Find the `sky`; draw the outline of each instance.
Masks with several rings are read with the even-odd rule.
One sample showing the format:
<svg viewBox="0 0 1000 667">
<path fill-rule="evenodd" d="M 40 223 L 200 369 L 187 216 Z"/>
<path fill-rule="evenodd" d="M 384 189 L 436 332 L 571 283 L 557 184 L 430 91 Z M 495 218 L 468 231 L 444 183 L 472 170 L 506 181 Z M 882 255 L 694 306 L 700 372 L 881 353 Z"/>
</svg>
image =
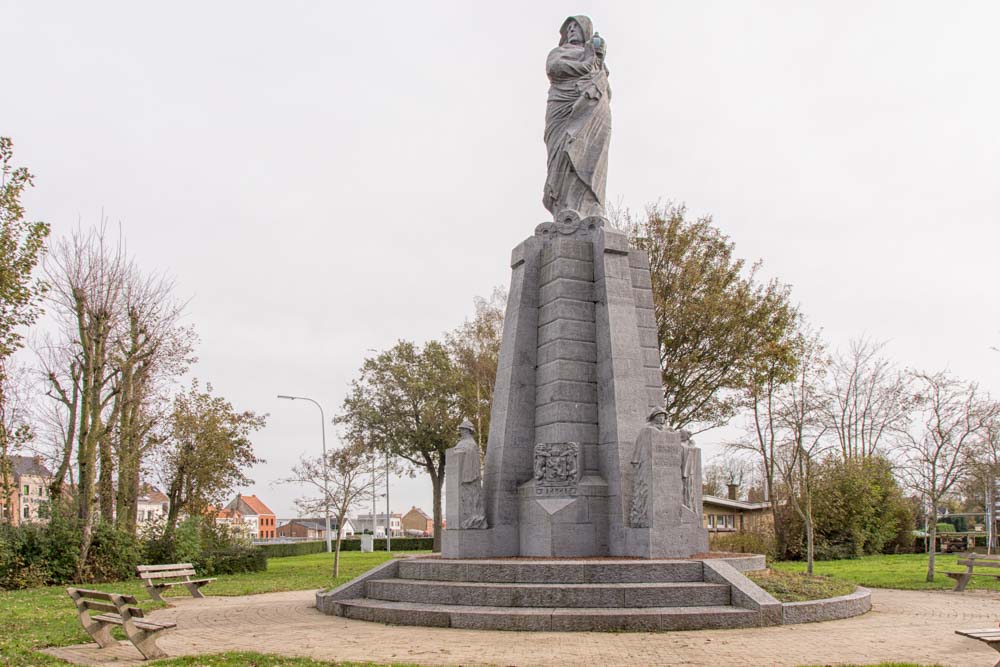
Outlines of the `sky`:
<svg viewBox="0 0 1000 667">
<path fill-rule="evenodd" d="M 193 373 L 238 407 L 270 415 L 254 442 L 261 458 L 251 488 L 283 518 L 293 517 L 300 488 L 276 484 L 302 454 L 320 451 L 320 418 L 312 404 L 276 400 L 277 393 L 312 397 L 334 416 L 365 355 L 405 339 L 423 342 L 454 328 L 473 313 L 473 299 L 509 282 L 509 252 L 548 216 L 540 203 L 546 161 L 542 137 L 547 86 L 543 64 L 566 15 L 588 14 L 608 44 L 613 122 L 607 195 L 610 202 L 639 211 L 653 201 L 685 203 L 694 215 L 710 214 L 742 256 L 793 287 L 793 298 L 834 349 L 860 334 L 887 341 L 887 353 L 903 367 L 949 371 L 1000 395 L 1000 312 L 994 304 L 1000 185 L 999 5 L 992 2 L 528 2 L 171 2 L 0 2 L 0 135 L 13 137 L 16 162 L 35 173 L 35 186 L 25 198 L 29 217 L 50 222 L 55 238 L 105 219 L 122 227 L 130 250 L 144 270 L 171 275 L 201 340 Z M 429 478 L 393 479 L 391 510 L 430 509 Z M 697 439 L 710 457 L 732 429 L 719 429 Z"/>
</svg>

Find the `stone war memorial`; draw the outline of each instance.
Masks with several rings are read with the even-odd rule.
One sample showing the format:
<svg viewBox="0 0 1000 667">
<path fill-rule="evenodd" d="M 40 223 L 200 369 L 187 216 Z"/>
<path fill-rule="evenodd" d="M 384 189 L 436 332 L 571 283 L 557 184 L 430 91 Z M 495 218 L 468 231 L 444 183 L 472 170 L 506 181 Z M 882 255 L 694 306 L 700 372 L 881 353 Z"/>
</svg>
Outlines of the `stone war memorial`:
<svg viewBox="0 0 1000 667">
<path fill-rule="evenodd" d="M 610 225 L 604 209 L 613 98 L 606 61 L 608 45 L 585 16 L 567 17 L 544 64 L 550 84 L 545 115 L 547 170 L 541 201 L 552 216 L 510 252 L 511 277 L 484 465 L 469 422 L 462 423 L 445 465 L 446 524 L 441 555 L 391 561 L 332 591 L 317 594 L 317 607 L 326 613 L 370 621 L 417 625 L 516 630 L 655 630 L 750 627 L 855 615 L 871 607 L 866 591 L 816 614 L 791 611 L 740 573 L 765 568 L 764 556 L 711 553 L 702 519 L 701 454 L 687 433 L 666 428 L 658 341 L 648 256 L 630 247 L 626 234 Z"/>
</svg>

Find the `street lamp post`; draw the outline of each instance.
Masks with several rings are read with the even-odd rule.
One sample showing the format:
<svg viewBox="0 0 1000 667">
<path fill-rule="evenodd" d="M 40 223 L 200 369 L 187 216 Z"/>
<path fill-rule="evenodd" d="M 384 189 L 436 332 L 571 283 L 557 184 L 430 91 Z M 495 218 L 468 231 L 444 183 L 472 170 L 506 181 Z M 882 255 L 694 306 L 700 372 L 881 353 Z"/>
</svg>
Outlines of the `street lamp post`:
<svg viewBox="0 0 1000 667">
<path fill-rule="evenodd" d="M 323 480 L 325 520 L 326 545 L 328 553 L 332 552 L 331 519 L 330 514 L 328 482 L 328 462 L 325 438 L 325 417 L 324 412 L 320 404 L 316 401 L 310 398 L 305 397 L 284 395 L 278 395 L 278 399 L 295 400 L 304 400 L 312 403 L 319 409 L 321 416 L 322 450 L 323 466 Z M 337 530 L 342 530 L 339 526 Z"/>
</svg>

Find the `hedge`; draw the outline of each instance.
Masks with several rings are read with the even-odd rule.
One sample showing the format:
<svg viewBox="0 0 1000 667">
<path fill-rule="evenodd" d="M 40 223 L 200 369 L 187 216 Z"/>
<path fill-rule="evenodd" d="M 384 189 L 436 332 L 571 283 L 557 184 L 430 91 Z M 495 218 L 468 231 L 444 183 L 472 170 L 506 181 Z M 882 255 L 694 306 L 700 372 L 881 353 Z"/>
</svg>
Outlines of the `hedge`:
<svg viewBox="0 0 1000 667">
<path fill-rule="evenodd" d="M 325 552 L 326 548 L 326 541 L 309 541 L 283 544 L 273 544 L 261 545 L 260 547 L 268 558 L 277 558 Z M 425 538 L 399 537 L 391 539 L 391 546 L 393 551 L 402 551 L 433 550 L 433 538 Z M 361 540 L 357 538 L 348 538 L 341 541 L 340 551 L 361 551 Z M 386 551 L 385 538 L 374 539 L 374 551 Z"/>
</svg>

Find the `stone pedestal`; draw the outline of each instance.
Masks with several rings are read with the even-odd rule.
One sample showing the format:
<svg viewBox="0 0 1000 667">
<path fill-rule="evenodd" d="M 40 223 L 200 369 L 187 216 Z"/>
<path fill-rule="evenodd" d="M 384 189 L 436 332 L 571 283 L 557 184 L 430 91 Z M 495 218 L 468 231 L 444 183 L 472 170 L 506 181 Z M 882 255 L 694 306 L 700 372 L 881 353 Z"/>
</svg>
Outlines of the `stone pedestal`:
<svg viewBox="0 0 1000 667">
<path fill-rule="evenodd" d="M 708 531 L 703 527 L 700 449 L 684 446 L 680 432 L 664 431 L 654 433 L 648 467 L 644 470 L 649 484 L 645 515 L 638 522 L 631 511 L 627 517 L 630 525 L 625 528 L 625 550 L 628 555 L 649 558 L 665 558 L 684 557 L 708 551 Z M 685 506 L 683 496 L 682 461 L 685 448 L 693 459 L 689 504 Z M 636 481 L 633 477 L 630 481 L 630 488 L 634 488 Z"/>
<path fill-rule="evenodd" d="M 700 500 L 697 521 L 668 518 L 656 522 L 643 533 L 632 534 L 628 521 L 632 471 L 629 463 L 636 439 L 652 407 L 663 404 L 658 345 L 648 260 L 644 253 L 630 249 L 626 235 L 599 218 L 574 219 L 570 216 L 554 223 L 544 223 L 511 253 L 512 276 L 497 371 L 483 482 L 487 530 L 457 530 L 450 520 L 444 535 L 444 557 L 571 556 L 653 556 L 675 540 L 670 555 L 685 556 L 707 549 L 707 535 L 701 536 Z M 572 464 L 561 459 L 549 473 L 538 470 L 539 452 L 568 449 L 576 452 Z M 446 474 L 447 504 L 457 502 L 450 469 Z M 669 487 L 680 482 L 667 475 L 655 485 Z M 662 508 L 673 502 L 672 492 L 664 492 L 659 501 Z M 671 518 L 680 510 L 665 510 Z M 700 499 L 700 472 L 696 483 Z"/>
</svg>

